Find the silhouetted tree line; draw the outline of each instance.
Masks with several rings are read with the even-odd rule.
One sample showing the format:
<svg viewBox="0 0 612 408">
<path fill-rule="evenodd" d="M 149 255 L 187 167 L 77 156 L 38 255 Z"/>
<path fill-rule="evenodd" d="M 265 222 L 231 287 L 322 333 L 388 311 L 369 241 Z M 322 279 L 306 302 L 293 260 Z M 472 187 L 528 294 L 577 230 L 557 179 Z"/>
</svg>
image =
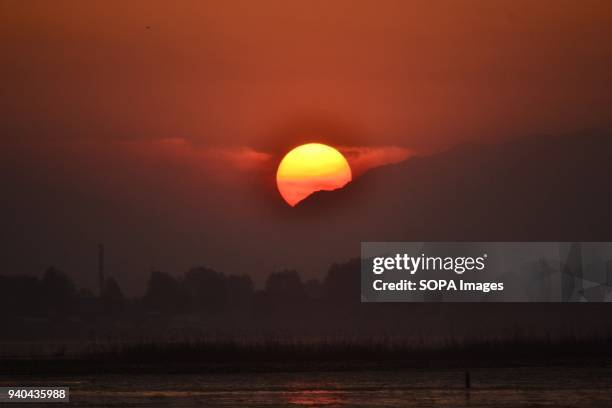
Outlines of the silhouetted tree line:
<svg viewBox="0 0 612 408">
<path fill-rule="evenodd" d="M 505 337 L 522 336 L 612 333 L 612 321 L 608 318 L 612 303 L 595 303 L 582 305 L 517 303 L 496 304 L 416 303 L 360 303 L 360 260 L 356 259 L 345 263 L 333 264 L 322 279 L 304 281 L 296 271 L 286 270 L 270 273 L 262 289 L 256 289 L 249 275 L 227 275 L 205 267 L 194 268 L 179 276 L 157 271 L 151 273 L 143 297 L 125 297 L 118 282 L 111 278 L 106 278 L 101 296 L 95 296 L 91 291 L 77 288 L 65 273 L 53 267 L 46 270 L 41 278 L 22 276 L 0 276 L 0 314 L 5 328 L 0 333 L 0 340 L 93 340 L 192 339 L 202 338 L 241 339 L 290 336 L 305 338 L 383 338 L 397 336 L 409 336 L 419 338 L 476 338 L 493 335 Z"/>
<path fill-rule="evenodd" d="M 21 333 L 33 336 L 42 332 L 67 337 L 77 332 L 81 335 L 99 336 L 101 331 L 134 335 L 135 331 L 141 334 L 200 333 L 223 335 L 235 332 L 269 334 L 299 331 L 313 327 L 322 328 L 334 313 L 359 304 L 359 260 L 343 264 L 332 265 L 324 279 L 303 281 L 297 271 L 287 270 L 271 273 L 266 279 L 263 289 L 257 291 L 249 275 L 227 275 L 205 267 L 194 268 L 178 277 L 159 271 L 151 272 L 144 296 L 137 298 L 126 298 L 116 280 L 107 277 L 100 296 L 95 296 L 91 291 L 84 289 L 78 290 L 70 278 L 61 270 L 51 267 L 39 278 L 27 276 L 0 276 L 0 315 L 13 322 L 12 334 L 17 336 Z"/>
</svg>

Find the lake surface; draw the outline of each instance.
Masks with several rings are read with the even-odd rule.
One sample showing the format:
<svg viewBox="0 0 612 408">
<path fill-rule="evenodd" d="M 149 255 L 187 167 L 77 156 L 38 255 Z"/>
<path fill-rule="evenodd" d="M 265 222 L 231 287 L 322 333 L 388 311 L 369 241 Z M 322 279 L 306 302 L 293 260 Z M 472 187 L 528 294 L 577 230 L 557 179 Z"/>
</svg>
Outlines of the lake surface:
<svg viewBox="0 0 612 408">
<path fill-rule="evenodd" d="M 565 368 L 527 367 L 523 368 L 482 368 L 470 370 L 472 388 L 467 392 L 464 386 L 464 371 L 432 369 L 396 371 L 330 372 L 222 374 L 208 375 L 128 375 L 101 375 L 80 377 L 12 378 L 1 377 L 0 386 L 23 385 L 70 386 L 71 407 L 234 407 L 239 406 L 262 407 L 519 407 L 591 407 L 612 406 L 612 369 L 607 367 L 585 368 Z M 32 408 L 39 404 L 20 404 Z M 63 404 L 52 404 L 57 407 Z"/>
</svg>

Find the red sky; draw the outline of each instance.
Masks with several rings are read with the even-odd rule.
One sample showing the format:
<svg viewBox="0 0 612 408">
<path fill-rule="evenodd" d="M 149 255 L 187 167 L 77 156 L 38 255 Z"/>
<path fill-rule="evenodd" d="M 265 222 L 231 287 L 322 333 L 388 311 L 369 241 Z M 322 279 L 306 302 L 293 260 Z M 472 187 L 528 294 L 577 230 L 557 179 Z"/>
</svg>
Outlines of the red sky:
<svg viewBox="0 0 612 408">
<path fill-rule="evenodd" d="M 220 256 L 234 245 L 247 245 L 273 223 L 284 225 L 267 211 L 282 202 L 269 204 L 270 176 L 280 155 L 302 141 L 320 141 L 341 147 L 357 173 L 414 153 L 426 153 L 471 140 L 495 141 L 508 138 L 571 132 L 587 128 L 612 128 L 612 1 L 483 1 L 357 1 L 353 0 L 285 1 L 35 1 L 5 0 L 0 3 L 0 104 L 2 108 L 0 166 L 7 193 L 3 212 L 20 236 L 10 247 L 13 270 L 35 273 L 51 261 L 75 274 L 91 266 L 87 247 L 94 251 L 99 240 L 120 241 L 115 268 L 140 268 L 143 277 L 151 266 L 179 270 L 204 260 L 214 267 L 229 269 L 249 264 L 247 249 L 243 262 Z M 266 268 L 302 265 L 299 253 L 286 252 L 279 265 L 259 253 L 254 261 Z M 49 193 L 50 210 L 41 211 L 39 198 Z M 132 221 L 146 206 L 147 220 Z M 88 221 L 72 226 L 75 212 Z M 269 241 L 282 243 L 287 238 L 280 232 Z M 28 219 L 31 230 L 19 225 L 16 219 Z M 111 226 L 135 230 L 132 235 Z M 127 286 L 142 287 L 137 278 Z"/>
<path fill-rule="evenodd" d="M 605 1 L 353 1 L 182 1 L 175 5 L 166 1 L 30 2 L 4 0 L 1 6 L 1 19 L 3 132 L 7 137 L 37 139 L 163 139 L 181 137 L 199 144 L 246 146 L 258 149 L 284 149 L 292 138 L 327 138 L 345 145 L 397 145 L 419 150 L 442 148 L 458 141 L 573 130 L 579 127 L 609 127 L 612 83 L 612 3 Z"/>
</svg>

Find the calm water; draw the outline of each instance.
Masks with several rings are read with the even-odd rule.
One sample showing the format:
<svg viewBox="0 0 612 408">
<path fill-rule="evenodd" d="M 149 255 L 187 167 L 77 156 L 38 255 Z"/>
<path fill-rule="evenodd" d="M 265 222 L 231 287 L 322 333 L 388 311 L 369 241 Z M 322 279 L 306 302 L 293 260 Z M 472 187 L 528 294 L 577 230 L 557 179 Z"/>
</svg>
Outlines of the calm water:
<svg viewBox="0 0 612 408">
<path fill-rule="evenodd" d="M 468 393 L 464 388 L 464 375 L 462 371 L 415 370 L 396 372 L 374 372 L 296 373 L 148 376 L 99 376 L 78 378 L 16 379 L 1 378 L 0 385 L 29 384 L 66 385 L 71 387 L 71 407 L 193 407 L 197 406 L 216 407 L 250 406 L 255 407 L 440 407 L 514 407 L 518 406 L 583 407 L 612 406 L 612 368 L 531 368 L 476 369 L 471 371 L 472 388 Z M 31 408 L 37 404 L 23 404 Z"/>
</svg>

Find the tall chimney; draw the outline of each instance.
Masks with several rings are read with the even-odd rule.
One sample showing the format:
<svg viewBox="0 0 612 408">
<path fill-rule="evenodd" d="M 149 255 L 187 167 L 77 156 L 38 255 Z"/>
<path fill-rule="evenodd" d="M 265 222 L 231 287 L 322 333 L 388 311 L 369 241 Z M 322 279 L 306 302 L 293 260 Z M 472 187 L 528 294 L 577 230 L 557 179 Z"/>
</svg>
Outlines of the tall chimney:
<svg viewBox="0 0 612 408">
<path fill-rule="evenodd" d="M 99 274 L 99 294 L 101 298 L 103 294 L 104 282 L 105 281 L 104 274 L 104 244 L 99 244 L 99 266 L 98 270 Z"/>
</svg>

